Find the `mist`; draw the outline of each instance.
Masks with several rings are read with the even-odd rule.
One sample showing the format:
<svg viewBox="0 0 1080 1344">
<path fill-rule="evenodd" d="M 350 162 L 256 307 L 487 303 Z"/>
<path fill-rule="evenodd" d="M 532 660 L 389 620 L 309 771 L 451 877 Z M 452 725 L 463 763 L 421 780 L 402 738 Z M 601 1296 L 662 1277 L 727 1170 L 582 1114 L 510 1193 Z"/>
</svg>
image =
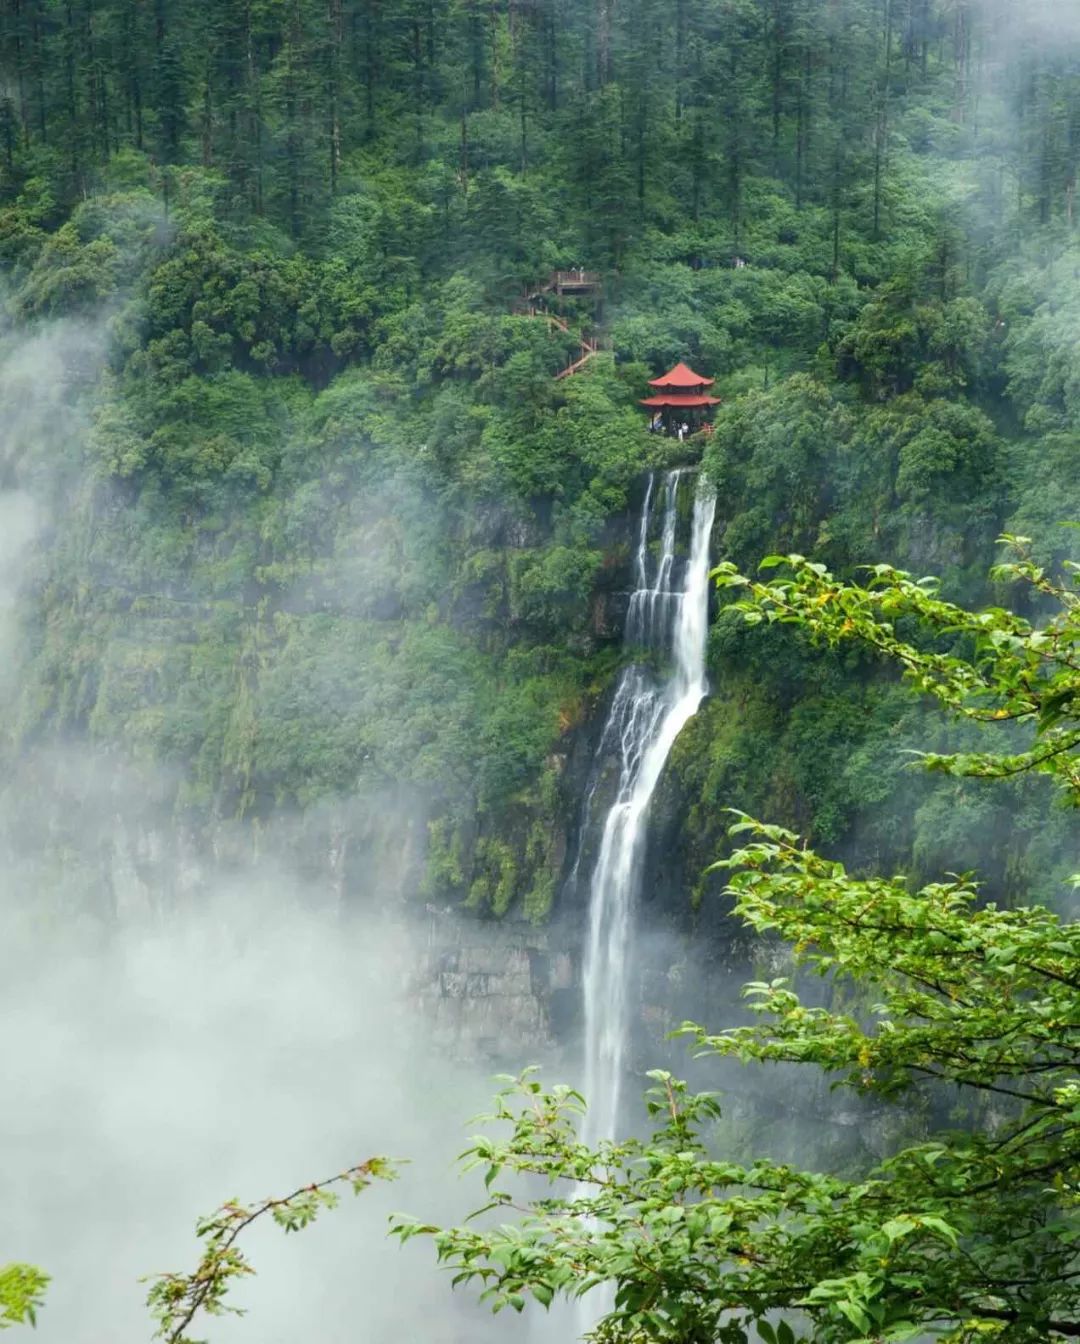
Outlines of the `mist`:
<svg viewBox="0 0 1080 1344">
<path fill-rule="evenodd" d="M 453 1298 L 427 1243 L 400 1247 L 385 1236 L 393 1209 L 445 1220 L 462 1217 L 478 1192 L 460 1184 L 452 1162 L 492 1089 L 485 1070 L 437 1054 L 411 992 L 417 930 L 402 911 L 378 904 L 378 863 L 362 857 L 373 898 L 349 916 L 326 886 L 304 880 L 286 851 L 224 863 L 205 838 L 176 836 L 170 775 L 105 743 L 32 741 L 19 737 L 19 696 L 37 634 L 30 612 L 49 540 L 67 527 L 66 505 L 92 484 L 80 465 L 88 398 L 105 338 L 102 326 L 55 324 L 6 352 L 0 362 L 0 394 L 11 411 L 0 430 L 0 690 L 7 738 L 0 792 L 0 1019 L 4 1024 L 4 1103 L 0 1111 L 0 1204 L 5 1212 L 1 1259 L 35 1262 L 53 1277 L 35 1336 L 45 1344 L 134 1344 L 152 1337 L 141 1276 L 193 1269 L 199 1257 L 194 1222 L 230 1198 L 253 1202 L 328 1177 L 377 1154 L 404 1160 L 399 1182 L 374 1185 L 295 1238 L 257 1225 L 244 1240 L 258 1277 L 240 1283 L 230 1300 L 251 1313 L 210 1323 L 213 1340 L 422 1340 L 440 1344 L 483 1338 L 496 1327 L 463 1297 Z"/>
<path fill-rule="evenodd" d="M 35 1262 L 53 1277 L 36 1336 L 46 1344 L 136 1344 L 152 1337 L 143 1276 L 195 1267 L 195 1221 L 224 1203 L 278 1196 L 378 1155 L 403 1161 L 399 1181 L 376 1184 L 295 1237 L 257 1225 L 243 1242 L 256 1270 L 229 1298 L 249 1314 L 193 1325 L 213 1341 L 479 1344 L 512 1333 L 567 1344 L 571 1314 L 492 1320 L 467 1291 L 455 1295 L 424 1238 L 402 1247 L 385 1236 L 390 1211 L 458 1222 L 484 1195 L 453 1163 L 495 1088 L 464 1034 L 510 1069 L 581 1046 L 579 951 L 588 881 L 570 901 L 557 894 L 612 676 L 626 509 L 659 451 L 643 434 L 639 393 L 667 359 L 688 358 L 754 412 L 756 386 L 802 374 L 757 441 L 733 444 L 713 544 L 766 554 L 805 509 L 808 535 L 852 551 L 897 509 L 894 412 L 915 419 L 1006 402 L 1012 309 L 972 332 L 972 366 L 1001 363 L 999 383 L 912 357 L 910 396 L 865 369 L 866 396 L 829 345 L 895 272 L 930 309 L 978 271 L 965 243 L 931 284 L 892 245 L 908 234 L 913 257 L 942 211 L 941 258 L 952 257 L 951 212 L 999 263 L 998 300 L 1014 276 L 999 242 L 1057 124 L 1014 108 L 1026 60 L 1080 36 L 1080 3 L 971 0 L 904 38 L 886 5 L 883 58 L 810 20 L 801 36 L 772 21 L 742 32 L 744 5 L 689 20 L 688 59 L 644 13 L 575 7 L 491 16 L 491 66 L 466 9 L 383 16 L 416 57 L 333 70 L 300 120 L 281 101 L 297 70 L 323 71 L 326 52 L 263 13 L 227 78 L 207 56 L 201 20 L 172 32 L 181 87 L 156 88 L 134 144 L 131 71 L 96 28 L 36 32 L 18 78 L 71 61 L 70 90 L 51 75 L 39 126 L 12 104 L 10 159 L 56 186 L 70 229 L 8 192 L 16 331 L 0 331 L 0 1004 L 4 1084 L 0 1123 L 1 1259 Z M 718 890 L 691 909 L 723 806 L 823 827 L 828 853 L 870 867 L 898 851 L 930 871 L 996 866 L 1021 887 L 1058 887 L 1075 849 L 1060 811 L 976 807 L 894 779 L 899 750 L 928 743 L 914 714 L 889 735 L 855 694 L 834 704 L 868 718 L 863 800 L 824 787 L 863 749 L 833 706 L 814 717 L 814 671 L 788 703 L 783 661 L 759 671 L 730 640 L 712 700 L 747 731 L 727 735 L 706 701 L 659 779 L 618 987 L 631 1000 L 622 1127 L 644 1129 L 637 1095 L 658 1063 L 724 1094 L 725 1155 L 868 1166 L 895 1147 L 895 1125 L 806 1070 L 692 1063 L 662 1035 L 689 1015 L 718 1030 L 744 1018 L 743 979 L 792 972 L 788 957 L 736 930 Z M 928 501 L 897 527 L 901 553 L 862 556 L 938 570 L 990 546 L 999 489 L 944 470 L 946 452 L 991 452 L 969 423 L 925 446 Z M 604 273 L 613 359 L 592 360 L 587 378 L 554 383 L 563 337 L 514 319 L 513 290 L 574 261 Z M 141 226 L 103 228 L 109 189 L 144 200 L 169 186 L 159 144 L 174 102 L 191 115 L 174 159 L 177 230 L 192 226 L 162 272 L 144 263 L 163 240 Z M 1074 291 L 1047 263 L 1048 311 L 1028 328 L 1032 369 L 1073 368 L 1056 354 L 1080 328 Z M 1058 524 L 1062 497 L 1036 444 L 1015 507 L 1016 531 Z M 170 73 L 173 49 L 141 10 L 131 40 L 135 72 Z M 447 938 L 445 998 L 417 988 Z M 30 314 L 91 306 L 111 292 L 111 313 L 42 322 Z M 1072 219 L 1074 179 L 1059 175 L 1047 214 Z M 924 194 L 904 144 L 909 122 L 931 165 Z M 867 346 L 908 345 L 887 307 Z M 868 225 L 870 150 L 881 168 L 881 220 Z M 343 126 L 342 179 L 321 199 Z M 871 750 L 888 764 L 888 808 L 874 778 Z M 847 416 L 868 428 L 836 445 L 834 429 Z M 268 194 L 245 219 L 256 167 Z M 613 71 L 586 53 L 614 39 Z M 86 185 L 58 165 L 81 154 Z M 480 927 L 488 960 L 463 938 Z"/>
<path fill-rule="evenodd" d="M 387 1213 L 399 1207 L 438 1217 L 462 1212 L 465 1195 L 449 1172 L 468 1118 L 485 1096 L 484 1078 L 433 1061 L 399 1001 L 406 947 L 388 931 L 346 929 L 285 900 L 270 881 L 253 880 L 243 889 L 218 888 L 206 913 L 91 937 L 86 931 L 36 930 L 4 938 L 0 1008 L 15 1046 L 7 1066 L 7 1099 L 0 1131 L 9 1252 L 42 1265 L 55 1277 L 38 1332 L 43 1341 L 140 1340 L 150 1337 L 138 1276 L 195 1266 L 194 1219 L 231 1197 L 251 1200 L 333 1174 L 374 1154 L 413 1159 L 394 1187 L 376 1186 L 288 1244 L 277 1228 L 253 1231 L 248 1248 L 260 1276 L 235 1294 L 252 1316 L 215 1326 L 214 1338 L 289 1340 L 302 1337 L 316 1320 L 320 1338 L 337 1341 L 360 1337 L 456 1339 L 455 1311 L 425 1245 L 400 1250 L 384 1238 Z"/>
</svg>

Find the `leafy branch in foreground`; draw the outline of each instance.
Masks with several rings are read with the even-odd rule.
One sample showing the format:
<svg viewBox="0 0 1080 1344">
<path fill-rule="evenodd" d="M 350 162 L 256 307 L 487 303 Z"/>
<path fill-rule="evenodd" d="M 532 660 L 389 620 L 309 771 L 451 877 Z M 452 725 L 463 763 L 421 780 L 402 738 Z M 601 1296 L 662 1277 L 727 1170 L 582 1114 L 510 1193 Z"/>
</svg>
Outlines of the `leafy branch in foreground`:
<svg viewBox="0 0 1080 1344">
<path fill-rule="evenodd" d="M 773 622 L 799 625 L 823 643 L 858 642 L 900 664 L 911 684 L 960 716 L 984 723 L 1025 725 L 1033 730 L 1031 744 L 1019 753 L 990 752 L 923 755 L 924 765 L 958 775 L 1004 777 L 1032 770 L 1050 774 L 1067 790 L 1073 803 L 1080 801 L 1080 598 L 1075 586 L 1080 566 L 1065 564 L 1073 586 L 1056 581 L 1030 558 L 1028 538 L 1007 535 L 1001 539 L 1016 558 L 993 569 L 996 581 L 1021 583 L 1057 608 L 1040 626 L 1002 607 L 972 612 L 940 598 L 937 579 L 913 577 L 888 565 L 872 565 L 866 586 L 845 584 L 820 564 L 799 555 L 771 556 L 762 562 L 762 570 L 786 566 L 790 575 L 767 582 L 746 578 L 730 564 L 718 565 L 713 574 L 719 587 L 745 594 L 737 604 L 748 623 Z M 897 631 L 900 621 L 922 633 L 923 643 L 918 645 Z M 925 645 L 947 641 L 971 653 L 943 652 Z"/>
<path fill-rule="evenodd" d="M 36 1315 L 43 1303 L 45 1291 L 51 1278 L 37 1267 L 22 1263 L 0 1264 L 0 1330 L 21 1324 L 36 1325 Z"/>
<path fill-rule="evenodd" d="M 592 1332 L 604 1344 L 730 1344 L 747 1340 L 894 1341 L 928 1336 L 956 1343 L 989 1339 L 1010 1344 L 1080 1337 L 1080 927 L 1039 906 L 1005 910 L 981 903 L 974 883 L 955 877 L 913 891 L 902 878 L 860 878 L 804 847 L 793 833 L 742 817 L 733 829 L 741 847 L 723 862 L 736 913 L 754 932 L 790 941 L 796 962 L 877 999 L 863 1016 L 805 1004 L 787 979 L 747 986 L 757 1023 L 716 1033 L 690 1023 L 682 1029 L 701 1053 L 766 1063 L 809 1064 L 839 1085 L 891 1099 L 950 1088 L 966 1099 L 967 1131 L 933 1133 L 863 1170 L 820 1174 L 762 1160 L 744 1166 L 719 1159 L 710 1140 L 718 1103 L 659 1073 L 648 1104 L 659 1125 L 650 1140 L 584 1146 L 576 1137 L 582 1100 L 564 1088 L 546 1092 L 528 1075 L 503 1093 L 492 1117 L 500 1136 L 475 1138 L 464 1162 L 485 1168 L 485 1221 L 444 1229 L 399 1220 L 398 1235 L 431 1234 L 440 1260 L 496 1309 L 614 1286 L 614 1305 Z M 720 582 L 742 590 L 748 619 L 791 621 L 826 642 L 854 637 L 901 663 L 913 682 L 959 716 L 1026 723 L 1032 740 L 1021 754 L 930 758 L 930 765 L 993 778 L 1028 769 L 1051 773 L 1075 802 L 1080 781 L 1080 603 L 1024 558 L 1001 576 L 1025 579 L 1060 606 L 1041 629 L 1005 611 L 969 613 L 938 599 L 935 583 L 879 568 L 866 588 L 844 585 L 818 566 L 792 556 L 792 577 L 762 585 L 722 568 Z M 928 650 L 896 633 L 901 617 L 931 646 Z M 936 651 L 942 635 L 971 650 L 968 657 Z M 552 1186 L 548 1197 L 520 1196 L 540 1177 Z M 488 1225 L 499 1211 L 511 1221 Z"/>
<path fill-rule="evenodd" d="M 1007 911 L 975 907 L 975 890 L 959 880 L 908 893 L 900 882 L 861 881 L 804 848 L 782 829 L 742 821 L 751 840 L 727 861 L 738 914 L 757 932 L 779 932 L 796 943 L 798 959 L 822 972 L 875 984 L 881 999 L 869 1022 L 803 1004 L 785 980 L 747 986 L 761 1023 L 713 1035 L 687 1025 L 701 1052 L 750 1060 L 813 1063 L 856 1089 L 894 1096 L 922 1083 L 946 1082 L 984 1093 L 994 1102 L 979 1130 L 930 1138 L 850 1180 L 759 1160 L 748 1167 L 720 1160 L 709 1150 L 707 1126 L 718 1113 L 714 1097 L 687 1095 L 684 1085 L 660 1073 L 649 1107 L 662 1124 L 649 1141 L 586 1147 L 576 1140 L 580 1099 L 563 1088 L 546 1094 L 528 1077 L 504 1094 L 491 1120 L 510 1128 L 508 1138 L 474 1140 L 465 1162 L 485 1166 L 490 1208 L 510 1210 L 517 1218 L 503 1227 L 440 1229 L 399 1222 L 399 1235 L 428 1232 L 458 1281 L 477 1281 L 491 1305 L 521 1308 L 528 1294 L 546 1305 L 559 1292 L 577 1298 L 602 1282 L 615 1284 L 615 1307 L 595 1332 L 604 1341 L 743 1341 L 782 1312 L 814 1341 L 907 1339 L 929 1331 L 953 1340 L 1080 1337 L 1080 1086 L 1080 928 L 1041 910 Z M 501 1183 L 521 1176 L 542 1177 L 557 1188 L 554 1196 L 521 1204 Z"/>
<path fill-rule="evenodd" d="M 235 1279 L 255 1273 L 238 1243 L 239 1236 L 256 1221 L 268 1215 L 287 1233 L 304 1229 L 324 1211 L 335 1207 L 339 1201 L 338 1187 L 347 1187 L 357 1195 L 376 1179 L 392 1179 L 396 1173 L 393 1165 L 383 1158 L 374 1158 L 318 1183 L 303 1186 L 283 1198 L 269 1198 L 248 1207 L 232 1200 L 196 1225 L 196 1234 L 204 1243 L 203 1255 L 192 1274 L 164 1273 L 154 1276 L 146 1301 L 158 1326 L 154 1337 L 172 1344 L 200 1344 L 185 1333 L 200 1311 L 212 1316 L 244 1314 L 242 1309 L 227 1305 L 225 1298 Z"/>
</svg>

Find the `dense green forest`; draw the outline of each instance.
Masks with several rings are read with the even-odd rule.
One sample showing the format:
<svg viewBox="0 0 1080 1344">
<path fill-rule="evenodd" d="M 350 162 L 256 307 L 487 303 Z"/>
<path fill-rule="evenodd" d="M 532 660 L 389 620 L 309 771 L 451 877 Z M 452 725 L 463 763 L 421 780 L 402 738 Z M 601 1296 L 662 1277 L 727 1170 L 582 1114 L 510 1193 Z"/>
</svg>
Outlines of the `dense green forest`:
<svg viewBox="0 0 1080 1344">
<path fill-rule="evenodd" d="M 1080 515 L 1077 349 L 1080 290 L 1074 195 L 1080 143 L 1080 32 L 1067 6 L 964 0 L 607 0 L 288 0 L 5 0 L 0 9 L 0 226 L 11 426 L 0 478 L 46 501 L 21 641 L 24 674 L 6 715 L 11 834 L 47 824 L 53 849 L 64 849 L 66 817 L 30 818 L 51 767 L 63 798 L 93 791 L 31 748 L 72 741 L 118 751 L 180 825 L 259 838 L 269 818 L 291 818 L 300 853 L 315 867 L 344 835 L 389 850 L 405 814 L 423 819 L 426 873 L 421 896 L 542 919 L 551 908 L 580 788 L 572 760 L 620 659 L 617 602 L 645 472 L 700 453 L 720 492 L 714 555 L 748 568 L 773 549 L 811 553 L 842 573 L 874 559 L 941 574 L 952 597 L 980 601 L 998 530 L 1030 532 L 1048 563 L 1076 547 L 1060 522 Z M 710 639 L 712 697 L 679 742 L 666 783 L 674 891 L 701 894 L 701 870 L 723 845 L 721 805 L 737 804 L 793 826 L 856 862 L 935 869 L 978 861 L 993 891 L 1052 890 L 1068 862 L 1063 824 L 1035 782 L 992 798 L 976 783 L 908 777 L 903 748 L 962 730 L 932 724 L 867 655 L 849 650 L 810 670 L 806 640 L 784 629 L 754 635 L 722 616 Z M 684 446 L 648 432 L 637 402 L 647 378 L 680 357 L 715 377 L 723 402 L 711 440 Z M 602 272 L 603 305 L 568 304 L 569 334 L 513 310 L 525 287 L 559 265 Z M 555 379 L 595 326 L 602 349 L 575 377 Z M 27 407 L 44 379 L 53 401 Z"/>
<path fill-rule="evenodd" d="M 635 529 L 650 472 L 698 465 L 718 492 L 711 553 L 721 576 L 708 637 L 709 696 L 676 741 L 655 800 L 643 903 L 720 960 L 744 923 L 757 954 L 781 941 L 837 991 L 801 999 L 807 979 L 756 983 L 757 1024 L 688 1028 L 703 1055 L 817 1069 L 857 1095 L 848 1142 L 808 1173 L 764 1150 L 813 1123 L 809 1090 L 781 1117 L 731 1105 L 722 1162 L 714 1151 L 716 1103 L 657 1073 L 658 1137 L 584 1151 L 574 1095 L 526 1080 L 497 1104 L 511 1137 L 470 1150 L 500 1203 L 503 1171 L 571 1180 L 574 1198 L 516 1207 L 514 1229 L 396 1224 L 400 1236 L 434 1235 L 441 1260 L 512 1308 L 614 1282 L 622 1295 L 599 1340 L 792 1344 L 807 1320 L 818 1341 L 1077 1337 L 1077 926 L 1057 914 L 1080 860 L 1071 810 L 1080 794 L 1076 585 L 1080 512 L 1080 8 L 1074 0 L 263 0 L 0 0 L 0 850 L 13 903 L 49 932 L 124 915 L 106 876 L 124 861 L 163 908 L 199 892 L 199 870 L 272 871 L 303 896 L 329 888 L 366 916 L 398 902 L 490 920 L 578 920 L 566 887 L 590 760 L 618 671 Z M 227 1240 L 255 1209 L 297 1228 L 330 1203 L 326 1189 L 387 1174 L 378 1160 L 251 1209 L 233 1202 L 199 1225 L 209 1254 L 193 1276 L 159 1275 L 149 1296 L 169 1341 L 244 1269 Z M 77 1062 L 119 1109 L 85 1116 L 55 1081 L 41 1094 L 52 1111 L 124 1136 L 142 1122 L 124 1069 L 95 1071 L 110 1019 L 78 1062 L 66 1029 L 96 998 L 76 975 L 39 1047 L 65 1083 Z M 650 431 L 639 403 L 649 379 L 679 359 L 716 378 L 715 429 L 682 442 Z M 45 1290 L 40 1271 L 0 1264 L 0 1327 L 25 1320 Z M 596 272 L 599 288 L 538 316 L 529 297 L 554 269 Z M 1012 567 L 991 571 L 1001 531 L 1028 537 Z M 4 1059 L 40 1049 L 17 1016 Z M 781 578 L 754 582 L 769 553 L 794 554 Z M 92 1210 L 105 1245 L 126 1205 Z M 148 1085 L 174 1086 L 168 1048 Z M 732 840 L 729 807 L 759 817 Z M 862 588 L 860 565 L 899 565 Z M 910 770 L 913 750 L 934 752 L 932 771 Z M 735 1162 L 752 1126 L 751 1165 Z M 188 965 L 177 993 L 198 995 Z"/>
</svg>

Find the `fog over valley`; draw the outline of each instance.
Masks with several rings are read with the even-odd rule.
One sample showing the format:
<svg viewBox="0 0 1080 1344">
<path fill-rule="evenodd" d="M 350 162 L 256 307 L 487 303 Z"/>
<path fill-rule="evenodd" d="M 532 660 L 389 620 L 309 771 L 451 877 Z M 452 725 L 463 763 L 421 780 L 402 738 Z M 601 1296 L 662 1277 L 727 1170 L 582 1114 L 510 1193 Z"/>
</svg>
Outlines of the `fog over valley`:
<svg viewBox="0 0 1080 1344">
<path fill-rule="evenodd" d="M 865 1344 L 869 1341 L 1029 1344 L 1080 1337 L 1080 924 L 1080 605 L 1080 0 L 620 0 L 409 0 L 0 0 L 0 1329 L 48 1344 L 486 1344 Z M 390 1162 L 355 1199 L 342 1174 L 378 1158 Z"/>
</svg>

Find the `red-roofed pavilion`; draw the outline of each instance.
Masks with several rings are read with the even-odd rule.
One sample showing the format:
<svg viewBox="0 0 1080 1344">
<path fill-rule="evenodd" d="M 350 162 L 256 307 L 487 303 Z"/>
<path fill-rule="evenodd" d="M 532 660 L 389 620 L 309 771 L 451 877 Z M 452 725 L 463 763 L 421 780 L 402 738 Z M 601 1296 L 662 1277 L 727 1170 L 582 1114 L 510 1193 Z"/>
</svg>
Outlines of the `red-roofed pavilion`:
<svg viewBox="0 0 1080 1344">
<path fill-rule="evenodd" d="M 713 407 L 719 404 L 721 399 L 707 393 L 705 389 L 713 384 L 714 379 L 698 374 L 682 361 L 665 374 L 649 381 L 649 386 L 662 391 L 641 400 L 641 404 L 650 410 L 652 417 L 650 423 L 652 429 L 681 437 L 704 427 L 707 423 Z"/>
<path fill-rule="evenodd" d="M 665 374 L 658 378 L 649 380 L 649 386 L 657 387 L 687 390 L 713 385 L 714 379 L 698 374 L 683 362 L 679 362 Z"/>
</svg>

